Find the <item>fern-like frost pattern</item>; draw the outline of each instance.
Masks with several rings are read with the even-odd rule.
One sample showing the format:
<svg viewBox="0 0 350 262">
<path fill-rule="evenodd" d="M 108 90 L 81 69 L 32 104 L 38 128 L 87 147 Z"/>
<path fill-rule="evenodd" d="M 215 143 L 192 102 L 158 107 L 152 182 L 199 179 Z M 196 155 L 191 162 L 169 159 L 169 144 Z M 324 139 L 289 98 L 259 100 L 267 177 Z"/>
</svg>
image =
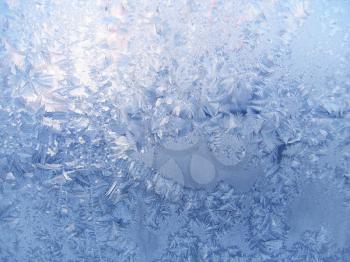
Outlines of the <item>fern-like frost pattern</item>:
<svg viewBox="0 0 350 262">
<path fill-rule="evenodd" d="M 242 262 L 303 261 L 350 261 L 350 31 L 350 6 L 347 0 L 273 0 L 269 1 L 225 0 L 86 0 L 38 0 L 34 1 L 0 0 L 0 261 L 237 261 Z"/>
</svg>

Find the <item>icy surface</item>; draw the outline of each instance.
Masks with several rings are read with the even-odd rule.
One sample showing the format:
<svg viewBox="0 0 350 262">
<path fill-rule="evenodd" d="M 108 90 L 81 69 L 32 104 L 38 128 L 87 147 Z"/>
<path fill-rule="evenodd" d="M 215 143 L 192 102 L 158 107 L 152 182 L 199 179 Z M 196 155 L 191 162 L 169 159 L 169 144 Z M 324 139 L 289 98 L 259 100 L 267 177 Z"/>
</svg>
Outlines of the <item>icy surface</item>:
<svg viewBox="0 0 350 262">
<path fill-rule="evenodd" d="M 348 0 L 119 0 L 27 0 L 0 0 L 0 261 L 284 261 L 350 261 L 350 4 Z"/>
</svg>

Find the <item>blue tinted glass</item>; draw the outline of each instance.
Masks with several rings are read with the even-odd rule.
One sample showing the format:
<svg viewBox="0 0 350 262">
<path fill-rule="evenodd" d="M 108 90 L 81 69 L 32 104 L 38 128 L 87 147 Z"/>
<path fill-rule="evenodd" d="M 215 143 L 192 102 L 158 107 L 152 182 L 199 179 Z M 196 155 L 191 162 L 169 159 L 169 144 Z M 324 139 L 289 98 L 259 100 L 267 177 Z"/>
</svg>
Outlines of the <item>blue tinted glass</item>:
<svg viewBox="0 0 350 262">
<path fill-rule="evenodd" d="M 346 0 L 38 0 L 0 0 L 0 261 L 240 261 L 265 262 L 350 261 L 350 2 Z"/>
</svg>

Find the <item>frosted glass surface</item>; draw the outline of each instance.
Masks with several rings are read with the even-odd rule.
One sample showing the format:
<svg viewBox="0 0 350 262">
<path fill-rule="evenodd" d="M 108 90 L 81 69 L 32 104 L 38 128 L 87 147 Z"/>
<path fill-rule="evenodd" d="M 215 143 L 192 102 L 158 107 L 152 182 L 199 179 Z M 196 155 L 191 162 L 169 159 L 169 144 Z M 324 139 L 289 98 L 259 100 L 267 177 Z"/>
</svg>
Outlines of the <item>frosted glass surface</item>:
<svg viewBox="0 0 350 262">
<path fill-rule="evenodd" d="M 350 2 L 346 0 L 45 0 L 0 0 L 0 261 L 202 261 L 273 262 L 350 261 Z"/>
</svg>

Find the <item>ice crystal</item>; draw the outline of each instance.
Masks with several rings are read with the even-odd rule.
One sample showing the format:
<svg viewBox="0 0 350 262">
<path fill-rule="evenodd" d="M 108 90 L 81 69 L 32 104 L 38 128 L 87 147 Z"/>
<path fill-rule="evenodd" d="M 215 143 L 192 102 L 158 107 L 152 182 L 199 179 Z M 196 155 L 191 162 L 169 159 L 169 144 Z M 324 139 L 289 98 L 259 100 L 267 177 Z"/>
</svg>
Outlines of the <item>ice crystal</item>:
<svg viewBox="0 0 350 262">
<path fill-rule="evenodd" d="M 187 0 L 148 1 L 136 0 L 61 1 L 43 0 L 32 1 L 0 0 L 0 261 L 338 261 L 350 261 L 350 152 L 350 34 L 349 27 L 350 8 L 347 0 L 275 0 L 271 1 Z"/>
</svg>

